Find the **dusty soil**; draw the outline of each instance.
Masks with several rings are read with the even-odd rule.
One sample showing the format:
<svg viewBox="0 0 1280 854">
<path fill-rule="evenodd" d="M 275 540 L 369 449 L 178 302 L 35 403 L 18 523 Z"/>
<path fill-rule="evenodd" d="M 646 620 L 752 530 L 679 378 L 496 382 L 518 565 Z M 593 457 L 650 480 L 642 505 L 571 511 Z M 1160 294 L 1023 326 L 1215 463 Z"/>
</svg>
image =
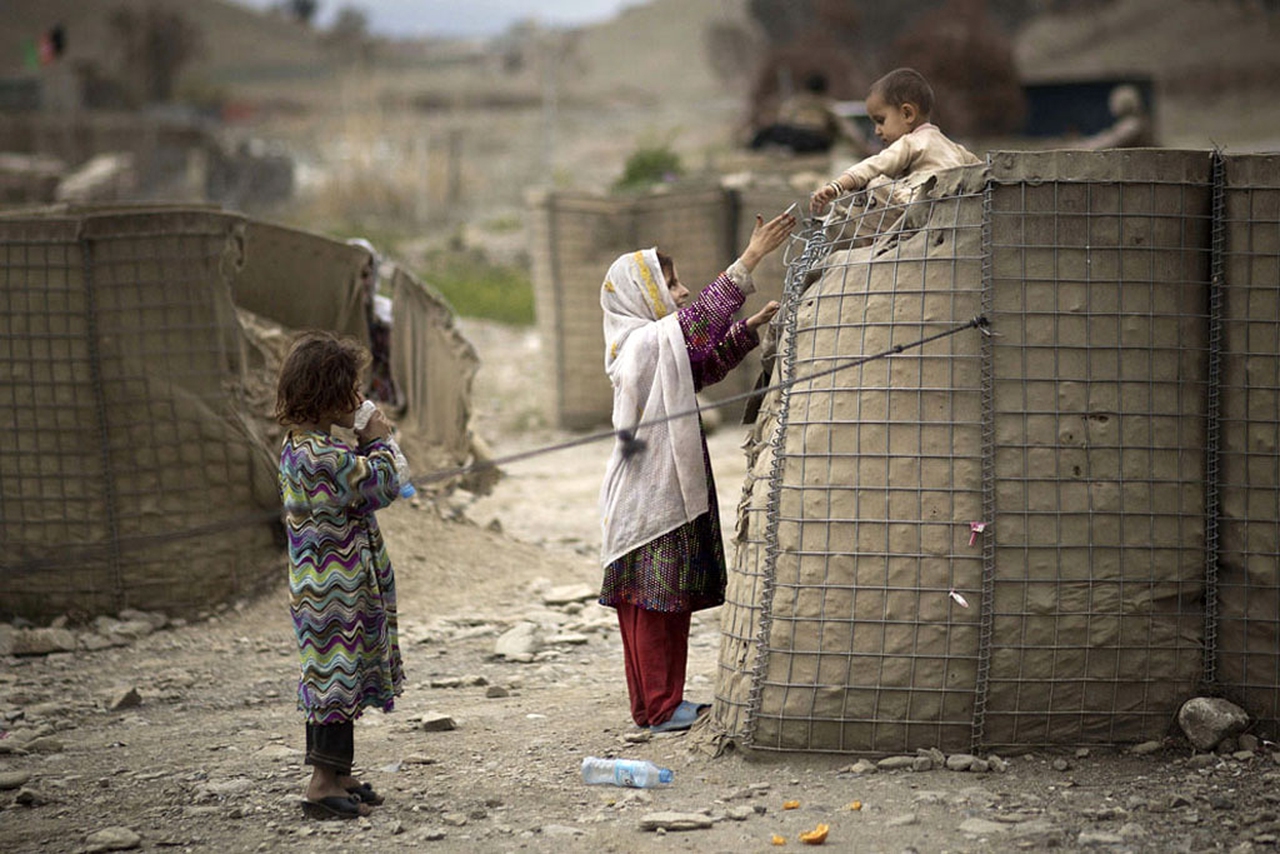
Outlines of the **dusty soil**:
<svg viewBox="0 0 1280 854">
<path fill-rule="evenodd" d="M 402 637 L 410 683 L 394 714 L 369 713 L 356 726 L 357 771 L 388 798 L 367 821 L 315 822 L 301 816 L 303 727 L 294 705 L 295 655 L 283 586 L 264 598 L 106 650 L 4 659 L 0 690 L 0 852 L 79 852 L 132 844 L 147 851 L 684 851 L 771 851 L 775 834 L 794 848 L 802 831 L 829 824 L 828 849 L 860 852 L 966 852 L 1046 849 L 1154 852 L 1275 849 L 1280 833 L 1280 769 L 1275 756 L 1199 757 L 1173 741 L 1152 755 L 1097 750 L 1011 757 L 1004 773 L 882 771 L 859 776 L 847 770 L 856 757 L 754 753 L 738 749 L 713 758 L 696 732 L 643 739 L 628 717 L 620 647 L 611 612 L 588 600 L 546 605 L 548 592 L 597 582 L 595 494 L 607 450 L 603 443 L 513 464 L 491 497 L 414 506 L 400 502 L 380 514 L 398 575 Z M 485 360 L 476 388 L 477 426 L 501 455 L 568 437 L 542 425 L 536 396 L 519 368 L 538 348 L 532 333 L 467 321 L 463 327 Z M 649 759 L 676 771 L 672 787 L 639 791 L 582 785 L 578 765 L 587 754 Z M 688 694 L 710 700 L 718 640 L 716 611 L 694 619 Z M 722 427 L 710 440 L 724 509 L 731 514 L 743 469 L 736 428 Z M 493 656 L 496 637 L 522 620 L 541 626 L 544 650 L 524 664 Z M 707 829 L 663 833 L 641 830 L 643 817 L 662 811 L 706 814 L 718 819 Z M 452 717 L 456 729 L 428 732 L 421 721 L 436 714 Z M 108 708 L 128 688 L 137 689 L 139 705 Z M 114 843 L 98 832 L 119 827 Z"/>
</svg>

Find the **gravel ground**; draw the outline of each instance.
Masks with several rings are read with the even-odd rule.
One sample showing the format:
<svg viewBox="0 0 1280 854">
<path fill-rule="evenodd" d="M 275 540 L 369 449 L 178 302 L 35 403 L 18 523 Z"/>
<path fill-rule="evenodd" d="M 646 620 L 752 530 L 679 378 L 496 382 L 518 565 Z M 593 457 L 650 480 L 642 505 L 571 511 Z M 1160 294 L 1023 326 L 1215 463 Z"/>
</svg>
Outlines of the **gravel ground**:
<svg viewBox="0 0 1280 854">
<path fill-rule="evenodd" d="M 322 823 L 304 818 L 298 805 L 305 783 L 302 718 L 294 706 L 295 656 L 283 584 L 266 596 L 195 620 L 154 629 L 144 620 L 74 632 L 81 644 L 106 648 L 4 658 L 0 684 L 0 852 L 157 851 L 664 851 L 747 852 L 802 845 L 798 834 L 826 823 L 828 849 L 855 852 L 1113 851 L 1174 852 L 1274 850 L 1280 837 L 1280 761 L 1268 751 L 1198 756 L 1182 741 L 1151 746 L 1151 753 L 1093 750 L 1006 756 L 989 771 L 860 769 L 850 756 L 784 755 L 735 750 L 713 757 L 701 732 L 648 737 L 629 722 L 619 640 L 611 612 L 594 604 L 596 528 L 593 503 L 607 448 L 590 446 L 513 465 L 490 498 L 394 505 L 379 514 L 397 571 L 408 687 L 394 714 L 368 713 L 356 726 L 357 771 L 388 799 L 368 820 Z M 536 354 L 537 342 L 526 332 L 470 322 L 463 326 L 486 362 L 476 387 L 476 425 L 500 455 L 565 437 L 541 423 L 534 392 L 511 367 Z M 673 785 L 652 791 L 583 785 L 578 773 L 587 755 L 646 758 L 675 771 Z M 717 613 L 711 610 L 694 619 L 688 694 L 711 699 L 718 642 Z M 734 429 L 724 428 L 710 440 L 723 504 L 731 513 L 743 465 Z M 495 655 L 510 630 L 531 627 L 539 643 L 526 654 Z"/>
</svg>

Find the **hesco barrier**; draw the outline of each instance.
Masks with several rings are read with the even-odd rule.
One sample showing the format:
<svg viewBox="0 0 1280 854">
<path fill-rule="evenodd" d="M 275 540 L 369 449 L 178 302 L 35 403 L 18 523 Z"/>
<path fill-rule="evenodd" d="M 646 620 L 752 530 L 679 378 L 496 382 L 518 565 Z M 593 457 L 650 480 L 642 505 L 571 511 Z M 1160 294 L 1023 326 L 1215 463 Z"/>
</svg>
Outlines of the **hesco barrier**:
<svg viewBox="0 0 1280 854">
<path fill-rule="evenodd" d="M 1116 744 L 1164 737 L 1182 701 L 1202 691 L 1239 701 L 1273 737 L 1280 717 L 1280 581 L 1280 158 L 1183 151 L 1131 151 L 996 153 L 982 166 L 953 170 L 914 198 L 895 187 L 843 200 L 840 212 L 806 231 L 792 248 L 775 379 L 790 385 L 767 396 L 755 426 L 725 606 L 713 728 L 758 749 L 884 754 L 935 746 L 950 751 L 1014 746 Z"/>
<path fill-rule="evenodd" d="M 604 346 L 599 292 L 607 267 L 623 252 L 654 246 L 673 257 L 682 279 L 695 293 L 727 267 L 748 243 L 756 212 L 769 219 L 797 200 L 794 193 L 765 189 L 736 191 L 713 187 L 637 195 L 604 196 L 569 193 L 539 194 L 530 199 L 535 305 L 539 333 L 545 349 L 545 385 L 550 390 L 549 415 L 557 427 L 584 429 L 608 424 L 612 410 L 612 391 L 604 367 Z M 783 269 L 780 252 L 759 265 L 754 277 L 759 291 L 744 306 L 741 317 L 750 315 L 770 299 L 780 299 Z M 719 383 L 702 392 L 708 400 L 719 400 L 749 390 L 761 367 L 756 353 Z M 738 420 L 741 406 L 726 411 L 726 419 Z"/>
<path fill-rule="evenodd" d="M 96 615 L 130 607 L 188 613 L 255 587 L 280 559 L 269 518 L 240 526 L 232 537 L 219 527 L 278 504 L 273 461 L 234 407 L 223 381 L 244 371 L 244 353 L 228 281 L 239 263 L 245 220 L 222 212 L 172 211 L 0 218 L 0 257 L 3 265 L 0 405 L 0 522 L 5 548 L 0 561 L 4 612 L 36 618 L 66 613 Z"/>
<path fill-rule="evenodd" d="M 0 543 L 0 615 L 43 619 L 65 614 L 80 618 L 134 608 L 189 616 L 283 580 L 284 558 L 276 480 L 279 428 L 271 422 L 275 371 L 291 331 L 309 327 L 329 328 L 368 340 L 368 330 L 359 311 L 361 251 L 317 235 L 274 227 L 217 210 L 152 207 L 88 208 L 0 216 Z M 394 309 L 392 373 L 406 400 L 396 419 L 419 473 L 462 465 L 470 456 L 469 393 L 478 359 L 453 326 L 452 312 L 440 297 L 403 270 L 394 269 L 390 284 Z M 268 344 L 249 337 L 238 295 L 259 316 L 277 325 Z"/>
</svg>

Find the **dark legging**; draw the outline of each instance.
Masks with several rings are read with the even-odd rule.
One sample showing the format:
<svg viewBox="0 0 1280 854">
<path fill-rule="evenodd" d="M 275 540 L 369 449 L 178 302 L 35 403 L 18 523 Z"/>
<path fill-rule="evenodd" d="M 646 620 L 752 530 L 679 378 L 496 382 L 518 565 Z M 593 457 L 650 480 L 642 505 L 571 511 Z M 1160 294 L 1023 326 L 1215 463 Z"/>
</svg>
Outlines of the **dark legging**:
<svg viewBox="0 0 1280 854">
<path fill-rule="evenodd" d="M 353 727 L 351 720 L 340 723 L 327 725 L 306 724 L 306 764 L 333 768 L 339 776 L 351 774 L 354 754 Z"/>
</svg>

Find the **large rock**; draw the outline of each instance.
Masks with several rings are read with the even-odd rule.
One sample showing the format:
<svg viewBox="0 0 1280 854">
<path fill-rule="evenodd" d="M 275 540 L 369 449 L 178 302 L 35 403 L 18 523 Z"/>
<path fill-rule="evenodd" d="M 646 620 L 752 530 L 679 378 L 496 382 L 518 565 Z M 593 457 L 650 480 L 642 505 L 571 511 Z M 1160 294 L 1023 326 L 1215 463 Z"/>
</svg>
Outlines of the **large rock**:
<svg viewBox="0 0 1280 854">
<path fill-rule="evenodd" d="M 536 624 L 529 622 L 521 622 L 500 636 L 495 643 L 495 655 L 514 660 L 529 660 L 540 650 L 542 645 L 541 632 Z"/>
<path fill-rule="evenodd" d="M 11 638 L 10 650 L 12 655 L 43 655 L 51 653 L 76 651 L 77 647 L 77 639 L 75 633 L 68 629 L 60 628 L 36 628 L 15 632 Z"/>
<path fill-rule="evenodd" d="M 1199 750 L 1212 750 L 1224 739 L 1240 733 L 1248 726 L 1249 716 L 1242 708 L 1222 698 L 1198 697 L 1187 701 L 1178 712 L 1178 722 L 1189 741 Z"/>
</svg>

